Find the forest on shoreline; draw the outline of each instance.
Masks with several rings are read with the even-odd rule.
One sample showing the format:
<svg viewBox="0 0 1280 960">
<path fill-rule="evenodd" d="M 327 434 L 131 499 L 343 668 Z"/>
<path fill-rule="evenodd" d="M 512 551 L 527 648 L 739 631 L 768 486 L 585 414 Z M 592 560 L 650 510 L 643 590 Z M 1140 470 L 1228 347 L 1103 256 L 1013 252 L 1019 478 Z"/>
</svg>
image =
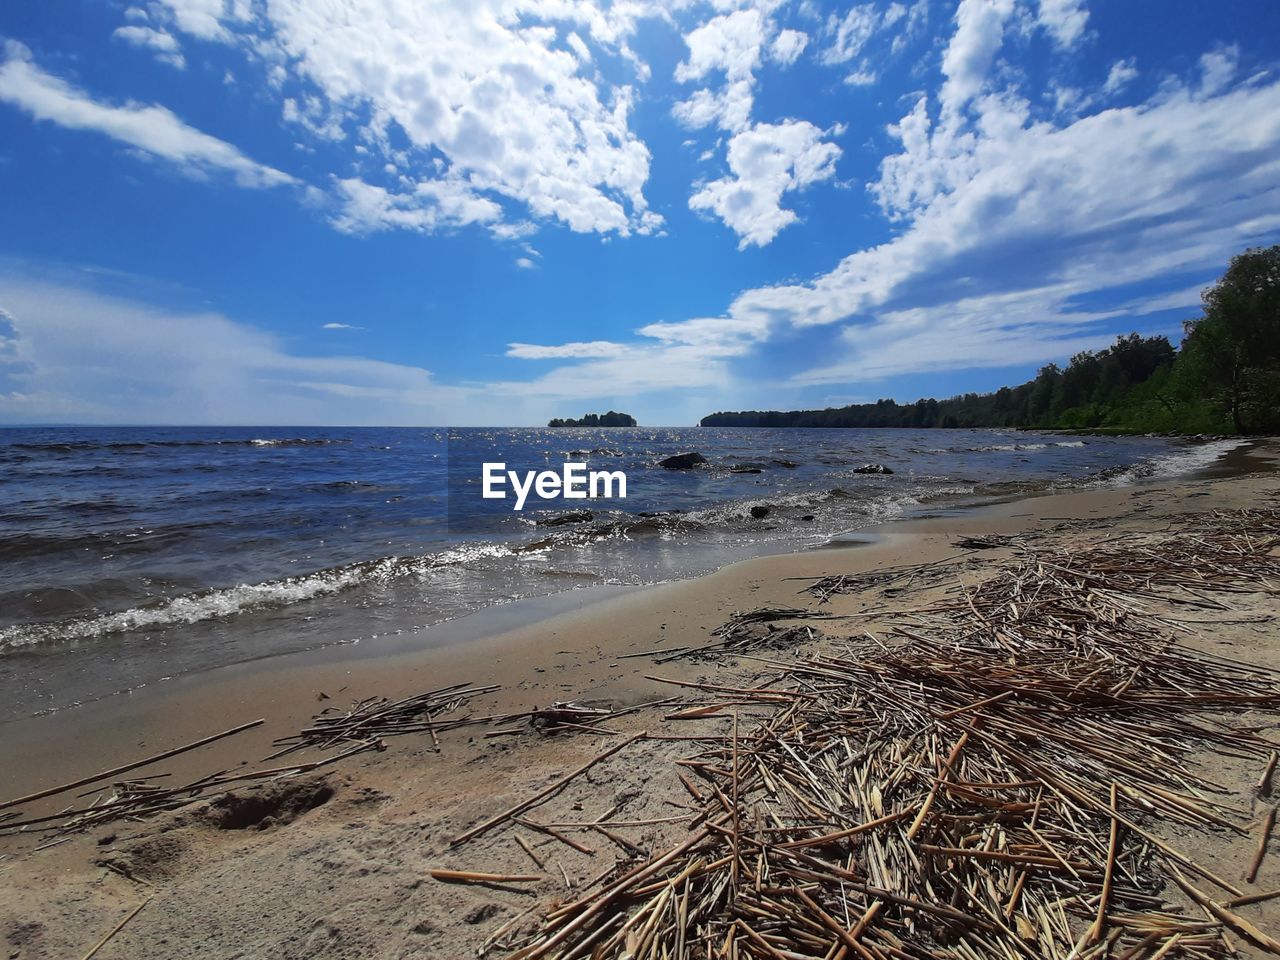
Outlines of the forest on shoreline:
<svg viewBox="0 0 1280 960">
<path fill-rule="evenodd" d="M 902 405 L 890 399 L 821 410 L 720 412 L 702 418 L 701 426 L 787 427 L 1036 428 L 1135 433 L 1159 432 L 1252 434 L 1280 432 L 1280 247 L 1250 249 L 1233 258 L 1225 275 L 1203 294 L 1203 316 L 1186 322 L 1180 350 L 1163 336 L 1122 335 L 1107 349 L 1077 353 L 1064 368 L 1049 363 L 1029 382 L 988 393 L 968 393 L 942 400 L 924 399 Z"/>
</svg>

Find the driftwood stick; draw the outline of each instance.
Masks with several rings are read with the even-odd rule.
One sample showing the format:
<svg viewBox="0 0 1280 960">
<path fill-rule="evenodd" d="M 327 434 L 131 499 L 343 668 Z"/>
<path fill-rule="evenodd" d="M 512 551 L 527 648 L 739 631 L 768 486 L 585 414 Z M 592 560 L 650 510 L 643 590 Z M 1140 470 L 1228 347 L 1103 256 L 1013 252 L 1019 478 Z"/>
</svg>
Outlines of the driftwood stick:
<svg viewBox="0 0 1280 960">
<path fill-rule="evenodd" d="M 1095 943 L 1101 938 L 1105 923 L 1108 904 L 1111 894 L 1118 847 L 1120 824 L 1118 817 L 1118 797 L 1117 784 L 1113 782 L 1110 788 L 1110 803 L 1113 814 L 1111 821 L 1107 855 L 1102 888 L 1099 898 L 1098 913 L 1086 939 L 1089 944 Z"/>
<path fill-rule="evenodd" d="M 5 809 L 54 795 L 112 777 L 186 752 L 263 724 L 265 719 L 260 719 L 231 728 L 218 734 L 203 738 L 188 744 L 87 777 L 65 784 L 0 803 L 0 810 Z"/>
<path fill-rule="evenodd" d="M 529 883 L 541 881 L 542 877 L 535 875 L 499 874 L 443 869 L 431 869 L 428 874 L 434 879 L 444 882 L 489 884 L 518 883 Z"/>
<path fill-rule="evenodd" d="M 1257 784 L 1257 788 L 1259 792 L 1265 795 L 1269 790 L 1271 780 L 1277 764 L 1278 757 L 1277 752 L 1272 751 L 1262 774 Z"/>
<path fill-rule="evenodd" d="M 539 804 L 560 791 L 571 781 L 604 760 L 645 736 L 645 732 L 641 732 L 601 753 L 538 793 L 469 830 L 450 841 L 450 847 L 456 847 L 484 833 L 507 820 Z"/>
<path fill-rule="evenodd" d="M 91 948 L 81 960 L 90 960 L 130 921 L 153 899 L 149 896 L 144 900 L 126 916 L 108 933 Z"/>
<path fill-rule="evenodd" d="M 1276 820 L 1277 810 L 1274 806 L 1269 808 L 1262 824 L 1257 848 L 1247 875 L 1247 882 L 1254 883 L 1266 853 L 1270 834 Z"/>
</svg>

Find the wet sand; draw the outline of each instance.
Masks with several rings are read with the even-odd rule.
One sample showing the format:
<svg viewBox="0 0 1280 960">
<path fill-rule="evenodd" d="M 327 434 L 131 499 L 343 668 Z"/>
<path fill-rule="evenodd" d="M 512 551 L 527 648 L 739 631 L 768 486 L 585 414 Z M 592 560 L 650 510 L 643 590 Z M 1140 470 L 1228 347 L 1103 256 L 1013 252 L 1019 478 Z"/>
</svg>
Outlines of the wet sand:
<svg viewBox="0 0 1280 960">
<path fill-rule="evenodd" d="M 467 957 L 507 921 L 602 874 L 624 850 L 597 833 L 587 854 L 547 839 L 540 869 L 505 835 L 468 845 L 465 858 L 449 852 L 448 838 L 546 785 L 610 744 L 611 736 L 484 736 L 489 727 L 470 727 L 442 735 L 439 753 L 424 735 L 390 738 L 386 752 L 357 755 L 306 779 L 332 786 L 333 798 L 310 812 L 273 817 L 264 829 L 220 828 L 194 807 L 139 822 L 119 821 L 36 852 L 45 838 L 32 834 L 0 838 L 0 935 L 11 958 L 80 956 L 144 899 L 153 897 L 97 957 Z M 641 652 L 703 643 L 736 609 L 813 605 L 799 590 L 818 577 L 945 560 L 962 552 L 951 542 L 960 535 L 1033 534 L 1047 540 L 1167 527 L 1178 514 L 1253 505 L 1280 492 L 1276 444 L 1258 444 L 1214 478 L 1046 496 L 883 526 L 861 545 L 752 559 L 701 578 L 645 588 L 595 588 L 486 611 L 424 635 L 254 662 L 168 682 L 52 715 L 6 724 L 0 742 L 1 800 L 81 777 L 262 717 L 262 726 L 131 774 L 130 778 L 165 773 L 175 783 L 257 762 L 273 752 L 272 740 L 303 728 L 317 711 L 374 695 L 395 699 L 454 683 L 501 685 L 472 704 L 481 715 L 517 712 L 564 699 L 619 709 L 679 693 L 672 681 L 749 675 L 749 662 L 678 660 L 657 666 Z M 620 805 L 629 820 L 669 818 L 679 812 L 681 787 L 668 768 L 685 743 L 665 739 L 619 755 L 541 811 L 543 820 L 586 821 Z M 1202 642 L 1253 662 L 1280 666 L 1274 626 L 1224 624 Z M 875 629 L 880 620 L 923 601 L 910 590 L 889 600 L 873 592 L 840 597 L 831 610 L 852 617 L 845 630 Z M 449 886 L 426 879 L 428 869 L 439 867 L 545 874 L 544 880 L 522 891 Z M 705 732 L 646 709 L 609 725 L 623 735 L 639 732 L 677 737 Z M 1254 842 L 1212 842 L 1201 852 L 1240 874 Z M 56 812 L 71 803 L 79 790 L 24 806 L 24 817 Z M 645 849 L 669 833 L 658 823 L 630 839 Z M 1219 775 L 1244 791 L 1251 773 L 1224 764 Z M 1280 867 L 1267 863 L 1257 889 L 1280 886 Z"/>
</svg>

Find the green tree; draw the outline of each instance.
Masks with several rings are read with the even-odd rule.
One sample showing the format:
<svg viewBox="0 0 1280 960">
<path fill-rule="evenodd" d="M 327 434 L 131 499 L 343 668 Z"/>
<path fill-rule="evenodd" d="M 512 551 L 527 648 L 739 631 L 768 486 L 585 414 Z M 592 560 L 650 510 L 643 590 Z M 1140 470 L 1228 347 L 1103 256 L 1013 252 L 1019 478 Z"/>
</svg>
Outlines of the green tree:
<svg viewBox="0 0 1280 960">
<path fill-rule="evenodd" d="M 1203 294 L 1204 316 L 1185 324 L 1186 333 L 1177 365 L 1182 391 L 1211 399 L 1223 405 L 1237 432 L 1246 433 L 1280 430 L 1280 244 L 1266 249 L 1251 249 L 1233 258 L 1225 276 Z"/>
</svg>

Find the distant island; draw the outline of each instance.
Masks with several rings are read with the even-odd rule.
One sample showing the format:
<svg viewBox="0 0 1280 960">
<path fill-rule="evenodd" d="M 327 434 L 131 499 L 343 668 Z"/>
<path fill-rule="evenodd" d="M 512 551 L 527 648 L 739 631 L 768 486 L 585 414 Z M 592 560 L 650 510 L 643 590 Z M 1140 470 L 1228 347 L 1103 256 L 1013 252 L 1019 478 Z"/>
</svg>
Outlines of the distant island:
<svg viewBox="0 0 1280 960">
<path fill-rule="evenodd" d="M 1232 259 L 1226 274 L 1203 294 L 1203 315 L 1184 324 L 1185 334 L 1179 351 L 1163 336 L 1121 335 L 1110 348 L 1076 354 L 1065 369 L 1050 363 L 1032 381 L 988 393 L 969 393 L 941 400 L 927 398 L 902 405 L 891 399 L 820 410 L 719 412 L 702 418 L 701 426 L 878 428 L 1042 428 L 1124 433 L 1274 433 L 1280 430 L 1280 245 L 1264 249 L 1251 249 Z"/>
<path fill-rule="evenodd" d="M 565 418 L 553 418 L 548 423 L 548 427 L 554 428 L 559 427 L 634 427 L 638 425 L 634 417 L 625 413 L 616 412 L 611 410 L 604 414 L 589 413 L 579 419 Z"/>
</svg>

